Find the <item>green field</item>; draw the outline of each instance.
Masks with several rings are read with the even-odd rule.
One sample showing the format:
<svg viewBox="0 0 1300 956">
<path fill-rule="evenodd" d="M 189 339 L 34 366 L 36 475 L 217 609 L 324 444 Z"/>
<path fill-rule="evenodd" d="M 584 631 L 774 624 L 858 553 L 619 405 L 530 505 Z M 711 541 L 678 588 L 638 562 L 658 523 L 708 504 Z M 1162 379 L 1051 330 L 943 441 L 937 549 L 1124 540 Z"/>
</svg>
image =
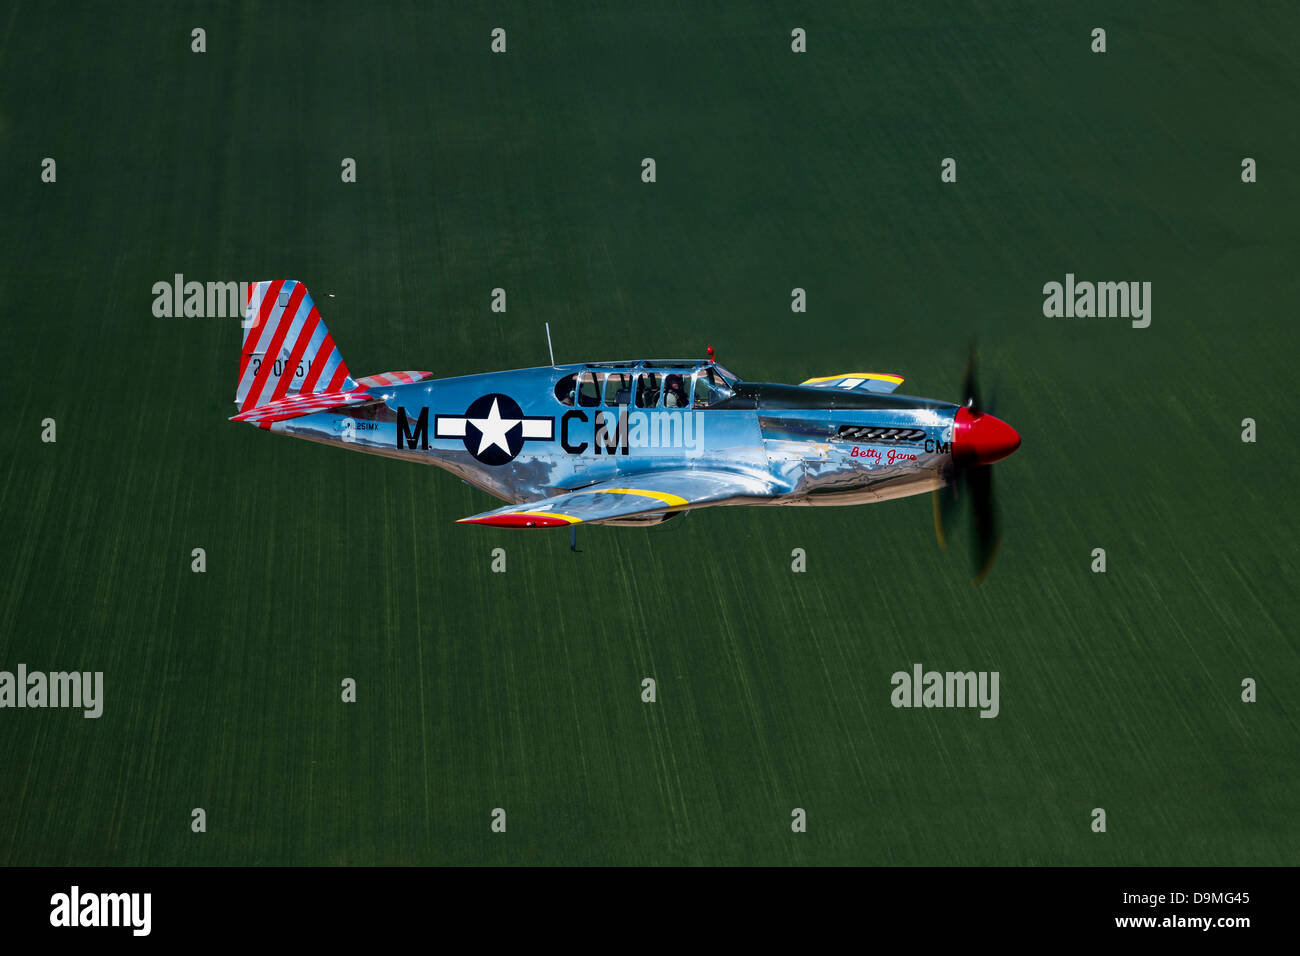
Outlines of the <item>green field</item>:
<svg viewBox="0 0 1300 956">
<path fill-rule="evenodd" d="M 1300 183 L 1295 4 L 863 4 L 405 4 L 363 12 L 304 4 L 45 5 L 22 0 L 0 17 L 0 353 L 10 411 L 0 423 L 0 669 L 104 671 L 104 712 L 0 709 L 0 864 L 1293 864 L 1300 860 L 1300 678 L 1295 416 Z M 231 421 L 240 336 L 237 319 L 154 317 L 152 286 L 178 273 L 195 280 L 303 279 L 354 372 L 428 368 L 441 376 L 546 363 L 546 321 L 560 362 L 700 353 L 709 345 L 744 379 L 787 382 L 859 368 L 905 374 L 903 393 L 958 400 L 967 348 L 978 342 L 985 389 L 1025 442 L 996 472 L 1006 542 L 990 580 L 973 589 L 963 546 L 936 548 L 929 497 L 850 509 L 712 509 L 655 529 L 586 528 L 573 555 L 566 535 L 455 525 L 494 501 L 441 471 L 283 439 Z M 892 708 L 890 675 L 917 662 L 938 670 L 999 670 L 1002 713 Z M 1065 278 L 1151 281 L 1152 321 L 1044 317 L 1042 286 Z M 792 288 L 807 289 L 807 314 L 791 314 Z M 1258 183 L 1241 182 L 1242 157 L 1258 161 Z M 940 182 L 942 158 L 957 159 L 957 183 Z M 494 287 L 508 290 L 508 312 L 489 311 Z M 344 677 L 358 681 L 358 702 L 339 702 Z M 493 27 L 507 30 L 507 53 L 489 51 Z M 206 29 L 207 53 L 191 53 L 191 28 Z M 357 160 L 357 183 L 341 183 L 342 158 Z M 792 28 L 807 30 L 807 53 L 790 51 Z M 508 550 L 508 573 L 489 570 L 496 547 Z M 790 832 L 794 807 L 807 810 L 808 832 Z M 1107 29 L 1107 52 L 1089 51 L 1095 26 Z M 1107 573 L 1089 571 L 1095 547 L 1107 549 Z M 658 702 L 640 701 L 645 676 L 657 679 Z M 190 832 L 194 807 L 207 810 L 207 833 Z M 490 832 L 495 807 L 507 809 L 508 832 Z M 641 182 L 642 158 L 656 159 L 657 183 Z M 791 573 L 792 549 L 806 549 L 807 573 Z M 1241 702 L 1245 677 L 1258 681 L 1258 703 Z M 1242 443 L 1243 418 L 1258 421 L 1258 442 Z M 1107 810 L 1107 833 L 1089 829 L 1095 807 Z M 57 182 L 41 182 L 43 158 L 57 160 Z"/>
</svg>

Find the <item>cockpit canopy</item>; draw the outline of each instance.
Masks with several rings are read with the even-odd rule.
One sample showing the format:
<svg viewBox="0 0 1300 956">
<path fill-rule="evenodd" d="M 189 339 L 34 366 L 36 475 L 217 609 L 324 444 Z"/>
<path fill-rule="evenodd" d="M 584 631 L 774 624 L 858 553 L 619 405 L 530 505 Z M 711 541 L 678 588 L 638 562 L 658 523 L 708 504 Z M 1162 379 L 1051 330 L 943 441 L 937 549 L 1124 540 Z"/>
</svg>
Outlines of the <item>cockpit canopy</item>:
<svg viewBox="0 0 1300 956">
<path fill-rule="evenodd" d="M 733 396 L 738 377 L 716 363 L 676 361 L 645 361 L 621 363 L 595 363 L 580 371 L 566 374 L 555 385 L 555 397 L 562 405 L 582 407 L 625 407 L 669 409 L 706 408 Z"/>
</svg>

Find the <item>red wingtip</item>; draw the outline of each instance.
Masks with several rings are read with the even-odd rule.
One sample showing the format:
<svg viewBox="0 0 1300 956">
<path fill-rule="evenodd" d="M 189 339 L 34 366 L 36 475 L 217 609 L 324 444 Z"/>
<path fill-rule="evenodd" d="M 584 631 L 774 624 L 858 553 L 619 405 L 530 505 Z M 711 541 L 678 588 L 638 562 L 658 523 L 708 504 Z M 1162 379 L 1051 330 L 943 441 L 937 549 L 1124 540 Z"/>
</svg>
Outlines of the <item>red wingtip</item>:
<svg viewBox="0 0 1300 956">
<path fill-rule="evenodd" d="M 574 523 L 571 521 L 541 514 L 519 513 L 497 515 L 471 518 L 458 519 L 457 523 L 471 523 L 499 527 L 521 528 L 544 527 L 561 527 Z"/>
</svg>

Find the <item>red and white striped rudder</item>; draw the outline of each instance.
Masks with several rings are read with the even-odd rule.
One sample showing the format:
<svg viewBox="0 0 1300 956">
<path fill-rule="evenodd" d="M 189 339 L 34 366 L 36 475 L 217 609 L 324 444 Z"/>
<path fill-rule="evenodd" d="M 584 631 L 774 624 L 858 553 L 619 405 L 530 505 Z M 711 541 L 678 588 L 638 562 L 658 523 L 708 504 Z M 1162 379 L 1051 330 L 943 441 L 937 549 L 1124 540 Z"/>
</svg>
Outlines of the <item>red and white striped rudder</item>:
<svg viewBox="0 0 1300 956">
<path fill-rule="evenodd" d="M 275 280 L 251 283 L 245 318 L 236 400 L 240 413 L 292 396 L 353 391 L 357 386 L 304 284 L 295 280 Z"/>
</svg>

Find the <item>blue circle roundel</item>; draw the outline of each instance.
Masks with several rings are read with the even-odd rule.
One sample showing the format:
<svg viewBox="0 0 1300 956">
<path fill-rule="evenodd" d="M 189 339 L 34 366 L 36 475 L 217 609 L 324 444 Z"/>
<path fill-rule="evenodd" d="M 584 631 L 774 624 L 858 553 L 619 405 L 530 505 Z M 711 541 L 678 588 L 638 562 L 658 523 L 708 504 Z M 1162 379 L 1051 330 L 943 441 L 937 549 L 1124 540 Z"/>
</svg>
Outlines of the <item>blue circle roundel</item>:
<svg viewBox="0 0 1300 956">
<path fill-rule="evenodd" d="M 461 437 L 467 452 L 478 461 L 489 466 L 499 466 L 512 462 L 520 453 L 527 440 L 553 441 L 554 419 L 549 416 L 532 416 L 524 414 L 519 404 L 509 396 L 501 393 L 490 393 L 473 401 L 463 416 L 438 415 L 438 437 Z"/>
</svg>

